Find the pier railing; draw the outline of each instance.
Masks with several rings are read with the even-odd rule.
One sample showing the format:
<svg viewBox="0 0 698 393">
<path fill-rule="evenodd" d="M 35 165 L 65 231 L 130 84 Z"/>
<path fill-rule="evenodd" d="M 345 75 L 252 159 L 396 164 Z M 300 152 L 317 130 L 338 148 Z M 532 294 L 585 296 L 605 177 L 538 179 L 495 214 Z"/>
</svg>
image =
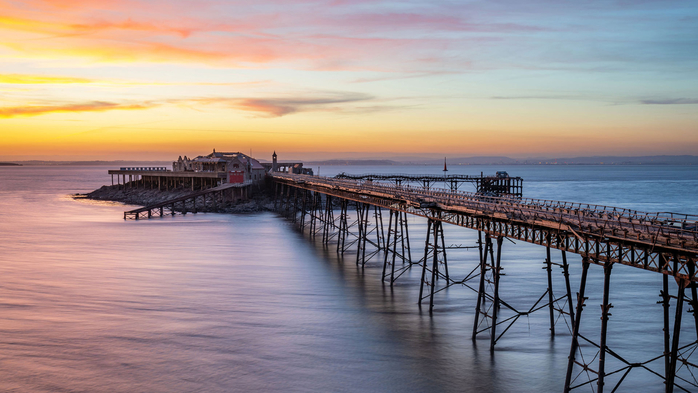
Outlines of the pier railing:
<svg viewBox="0 0 698 393">
<path fill-rule="evenodd" d="M 120 167 L 121 172 L 122 171 L 143 171 L 160 172 L 164 172 L 168 171 L 168 167 Z"/>
<path fill-rule="evenodd" d="M 572 226 L 601 235 L 623 236 L 656 244 L 660 242 L 666 245 L 676 244 L 698 248 L 698 216 L 694 215 L 665 212 L 650 213 L 629 209 L 600 205 L 540 199 L 496 197 L 479 195 L 475 193 L 442 189 L 426 189 L 421 187 L 367 183 L 350 180 L 301 175 L 274 174 L 275 177 L 293 181 L 301 181 L 336 189 L 338 187 L 360 193 L 375 193 L 415 204 L 428 202 L 441 204 L 445 207 L 454 208 L 465 208 L 474 213 L 495 216 L 503 214 L 508 220 L 535 221 L 547 221 L 549 225 L 565 225 Z"/>
</svg>

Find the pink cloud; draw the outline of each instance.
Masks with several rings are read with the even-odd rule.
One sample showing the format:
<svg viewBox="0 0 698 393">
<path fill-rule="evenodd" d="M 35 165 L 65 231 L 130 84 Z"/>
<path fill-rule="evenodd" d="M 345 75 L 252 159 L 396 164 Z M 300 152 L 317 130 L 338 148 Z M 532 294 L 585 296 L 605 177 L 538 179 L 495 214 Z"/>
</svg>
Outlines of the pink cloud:
<svg viewBox="0 0 698 393">
<path fill-rule="evenodd" d="M 452 51 L 458 47 L 466 55 L 467 49 L 486 40 L 493 42 L 502 38 L 478 33 L 537 31 L 537 27 L 511 23 L 471 22 L 436 6 L 428 7 L 422 14 L 414 10 L 397 11 L 387 6 L 385 12 L 370 11 L 354 2 L 331 1 L 297 2 L 279 0 L 267 2 L 244 0 L 231 3 L 219 0 L 196 2 L 196 8 L 187 2 L 98 0 L 88 2 L 77 0 L 27 0 L 21 8 L 16 3 L 0 1 L 5 6 L 0 17 L 12 22 L 3 24 L 3 28 L 23 32 L 29 38 L 4 43 L 5 45 L 35 57 L 70 57 L 109 62 L 148 62 L 199 63 L 237 67 L 248 67 L 257 64 L 283 63 L 285 67 L 314 70 L 360 70 L 414 72 L 444 72 L 454 64 Z M 475 33 L 468 36 L 448 35 L 454 33 Z M 39 35 L 44 41 L 31 41 Z M 433 59 L 429 63 L 419 59 Z"/>
</svg>

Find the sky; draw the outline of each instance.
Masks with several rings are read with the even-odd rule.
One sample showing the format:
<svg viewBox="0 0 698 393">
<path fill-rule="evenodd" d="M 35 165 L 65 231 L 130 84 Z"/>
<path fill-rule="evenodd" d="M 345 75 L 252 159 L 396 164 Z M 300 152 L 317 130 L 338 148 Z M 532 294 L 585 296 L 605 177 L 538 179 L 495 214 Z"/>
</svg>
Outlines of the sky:
<svg viewBox="0 0 698 393">
<path fill-rule="evenodd" d="M 265 159 L 275 150 L 281 159 L 376 158 L 398 156 L 453 156 L 566 157 L 600 155 L 698 154 L 698 1 L 647 0 L 603 1 L 492 0 L 488 1 L 238 0 L 89 0 L 0 0 L 0 160 L 167 160 L 219 151 L 240 151 Z"/>
</svg>

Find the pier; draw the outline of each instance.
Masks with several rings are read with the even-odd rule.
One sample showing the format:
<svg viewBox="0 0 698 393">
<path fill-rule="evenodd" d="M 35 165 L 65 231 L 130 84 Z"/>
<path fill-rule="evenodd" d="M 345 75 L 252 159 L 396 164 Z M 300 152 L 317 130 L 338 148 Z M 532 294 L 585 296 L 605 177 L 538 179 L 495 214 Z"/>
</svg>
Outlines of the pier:
<svg viewBox="0 0 698 393">
<path fill-rule="evenodd" d="M 190 188 L 192 191 L 215 187 L 223 183 L 226 178 L 226 172 L 204 172 L 182 171 L 170 171 L 163 167 L 152 168 L 142 167 L 136 167 L 132 168 L 121 168 L 117 170 L 109 170 L 107 174 L 111 175 L 112 186 L 116 185 L 121 188 L 147 188 L 167 191 L 178 188 Z M 116 184 L 114 181 L 114 176 L 116 176 Z"/>
<path fill-rule="evenodd" d="M 698 216 L 672 213 L 649 213 L 606 206 L 523 198 L 518 195 L 498 196 L 429 187 L 415 187 L 398 181 L 402 175 L 369 175 L 328 178 L 291 174 L 271 173 L 277 210 L 313 237 L 320 236 L 325 247 L 333 246 L 341 256 L 351 250 L 356 253 L 356 265 L 363 266 L 372 260 L 382 264 L 382 279 L 391 285 L 409 268 L 421 269 L 419 304 L 428 301 L 430 313 L 435 306 L 435 294 L 448 287 L 460 285 L 477 293 L 471 337 L 488 334 L 492 352 L 498 341 L 519 318 L 535 312 L 548 312 L 550 321 L 550 335 L 555 336 L 556 320 L 565 319 L 571 327 L 570 353 L 563 392 L 592 387 L 595 392 L 614 392 L 638 370 L 649 372 L 664 381 L 665 392 L 698 391 L 697 364 L 691 356 L 698 348 L 698 302 L 696 267 L 698 260 Z M 608 322 L 611 316 L 611 276 L 616 263 L 662 275 L 662 286 L 658 289 L 663 315 L 663 329 L 657 335 L 663 344 L 664 352 L 638 362 L 628 360 L 608 345 Z M 499 296 L 500 281 L 506 261 L 502 259 L 502 249 L 507 238 L 542 246 L 547 289 L 530 308 L 519 310 Z M 457 247 L 478 249 L 479 257 L 466 277 L 458 280 L 449 275 L 448 264 L 468 262 L 449 259 L 443 229 L 444 223 L 477 231 L 478 239 L 475 245 Z M 603 269 L 603 287 L 600 331 L 597 338 L 581 334 L 580 327 L 583 318 L 594 317 L 585 311 L 587 274 L 593 264 Z M 423 250 L 411 250 L 407 215 L 425 218 L 427 223 Z M 579 254 L 582 259 L 580 285 L 575 297 L 572 292 L 567 253 Z M 679 345 L 684 314 L 692 314 L 695 335 L 688 344 Z M 552 268 L 562 269 L 566 291 L 560 295 L 553 292 Z M 561 263 L 553 263 L 551 254 L 554 249 L 561 253 Z M 611 370 L 608 365 L 610 358 L 623 366 Z M 650 296 L 644 287 L 637 296 Z M 422 255 L 417 261 L 411 258 L 418 253 Z M 583 347 L 587 356 L 580 356 Z"/>
<path fill-rule="evenodd" d="M 206 189 L 183 196 L 171 199 L 158 203 L 124 212 L 124 219 L 131 219 L 136 220 L 157 217 L 163 217 L 167 215 L 174 215 L 178 213 L 185 215 L 189 212 L 193 213 L 202 212 L 215 212 L 220 207 L 248 198 L 249 187 L 253 183 L 249 181 L 242 183 L 228 183 L 215 187 Z"/>
<path fill-rule="evenodd" d="M 498 176 L 486 176 L 450 175 L 419 175 L 397 174 L 370 174 L 354 175 L 342 173 L 334 177 L 340 179 L 358 180 L 364 182 L 393 184 L 397 186 L 408 185 L 414 186 L 415 185 L 426 189 L 430 189 L 436 185 L 442 184 L 452 191 L 458 191 L 461 185 L 465 183 L 470 183 L 475 185 L 476 193 L 483 195 L 496 196 L 508 196 L 520 198 L 523 196 L 523 179 L 519 177 L 510 177 L 505 172 Z"/>
</svg>

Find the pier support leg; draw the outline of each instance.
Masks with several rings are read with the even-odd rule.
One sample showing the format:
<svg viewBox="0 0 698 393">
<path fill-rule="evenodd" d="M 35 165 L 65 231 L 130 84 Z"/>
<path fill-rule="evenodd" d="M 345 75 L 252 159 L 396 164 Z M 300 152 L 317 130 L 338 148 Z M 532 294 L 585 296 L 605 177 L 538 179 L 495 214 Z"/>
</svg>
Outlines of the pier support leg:
<svg viewBox="0 0 698 393">
<path fill-rule="evenodd" d="M 404 221 L 404 232 L 402 236 L 403 242 L 403 249 L 405 249 L 405 245 L 406 243 L 407 257 L 407 262 L 411 264 L 412 262 L 411 253 L 411 249 L 409 237 L 409 233 L 408 220 L 407 213 L 403 213 Z M 403 254 L 403 263 L 405 262 L 404 253 Z M 401 227 L 401 232 L 402 230 L 402 225 Z"/>
<path fill-rule="evenodd" d="M 404 260 L 405 249 L 404 248 L 404 238 L 402 232 L 402 213 L 396 210 L 395 215 L 394 232 L 392 250 L 392 258 L 391 269 L 390 284 L 392 287 L 395 280 L 395 271 L 396 257 L 398 253 L 397 248 L 398 236 L 400 236 L 402 247 L 400 254 Z M 397 228 L 400 224 L 400 229 Z M 387 243 L 390 243 L 388 238 Z M 387 245 L 389 248 L 389 244 Z"/>
<path fill-rule="evenodd" d="M 550 327 L 551 337 L 555 337 L 555 314 L 554 301 L 552 281 L 552 271 L 551 250 L 549 246 L 546 249 L 546 266 L 548 289 L 547 289 L 549 304 L 549 311 Z M 548 244 L 550 244 L 550 235 L 548 235 Z"/>
<path fill-rule="evenodd" d="M 384 251 L 384 260 L 382 272 L 382 282 L 386 281 L 385 280 L 387 267 L 390 254 L 389 250 L 393 251 L 393 258 L 396 252 L 395 251 L 394 247 L 391 249 L 391 241 L 395 242 L 393 234 L 393 222 L 394 212 L 391 208 L 389 211 L 389 220 L 387 240 L 387 244 L 388 248 Z M 392 264 L 394 267 L 394 258 L 393 259 Z M 392 285 L 392 278 L 391 280 L 391 287 Z"/>
<path fill-rule="evenodd" d="M 357 218 L 358 228 L 357 251 L 356 263 L 358 267 L 360 261 L 361 255 L 362 245 L 364 237 L 363 210 L 364 209 L 363 204 L 357 202 L 356 205 Z"/>
<path fill-rule="evenodd" d="M 382 279 L 384 282 L 387 275 L 387 268 L 390 264 L 390 283 L 392 287 L 395 280 L 405 271 L 410 268 L 411 264 L 401 268 L 396 278 L 396 262 L 399 255 L 403 262 L 412 260 L 406 258 L 406 253 L 409 253 L 409 245 L 406 246 L 405 239 L 407 230 L 406 225 L 406 213 L 390 209 L 388 232 L 386 242 L 386 248 L 384 254 L 384 261 Z M 398 251 L 398 246 L 401 247 Z"/>
<path fill-rule="evenodd" d="M 341 199 L 340 204 L 340 210 L 339 225 L 337 247 L 337 253 L 343 254 L 345 249 L 344 247 L 348 229 L 347 211 L 348 203 L 347 199 Z"/>
<path fill-rule="evenodd" d="M 608 262 L 604 265 L 604 282 L 602 310 L 601 334 L 598 365 L 598 370 L 597 393 L 603 393 L 605 374 L 605 361 L 607 349 L 607 328 L 610 315 L 610 310 L 613 306 L 609 303 L 610 289 L 610 280 L 613 264 L 614 263 Z"/>
<path fill-rule="evenodd" d="M 425 281 L 426 271 L 426 267 L 428 262 L 428 258 L 430 239 L 430 235 L 433 223 L 432 219 L 428 219 L 427 226 L 427 234 L 425 243 L 424 256 L 422 260 L 422 271 L 420 285 L 419 297 L 418 304 L 422 305 L 421 304 L 423 297 L 423 290 Z"/>
<path fill-rule="evenodd" d="M 696 337 L 698 341 L 698 293 L 697 284 L 694 282 L 689 283 L 691 291 L 691 299 L 689 304 L 692 308 L 692 313 L 694 317 L 695 326 L 696 332 Z M 695 267 L 692 263 L 688 265 L 689 272 L 689 276 L 693 277 L 695 273 Z"/>
<path fill-rule="evenodd" d="M 361 232 L 361 237 L 359 240 L 361 247 L 361 264 L 363 268 L 366 262 L 366 246 L 368 235 L 368 223 L 369 213 L 370 207 L 362 204 L 362 211 L 363 213 L 360 225 L 364 228 Z"/>
<path fill-rule="evenodd" d="M 279 183 L 274 182 L 274 210 L 277 211 L 278 202 L 279 188 L 280 187 Z"/>
<path fill-rule="evenodd" d="M 443 255 L 443 261 L 445 276 L 447 284 L 450 282 L 447 259 L 446 247 L 442 222 L 438 221 L 440 236 L 441 243 Z"/>
<path fill-rule="evenodd" d="M 497 318 L 498 312 L 500 306 L 499 291 L 499 287 L 501 264 L 501 253 L 502 245 L 504 237 L 500 236 L 497 239 L 497 251 L 496 264 L 493 270 L 494 288 L 494 295 L 492 311 L 491 334 L 490 351 L 494 351 L 494 347 L 496 343 L 497 339 L 496 334 Z"/>
<path fill-rule="evenodd" d="M 670 306 L 669 283 L 669 279 L 668 275 L 664 274 L 662 276 L 662 289 L 660 292 L 661 301 L 663 309 L 663 333 L 664 355 L 664 361 L 665 377 L 668 376 L 670 368 L 670 343 L 671 339 L 670 328 Z"/>
<path fill-rule="evenodd" d="M 568 310 L 570 319 L 570 325 L 573 327 L 575 323 L 574 314 L 574 309 L 572 297 L 571 292 L 571 288 L 569 274 L 569 265 L 567 261 L 566 253 L 565 249 L 561 251 L 562 257 L 562 265 L 563 273 L 565 281 L 566 289 L 566 293 L 568 306 Z"/>
<path fill-rule="evenodd" d="M 430 293 L 430 303 L 429 310 L 431 314 L 433 307 L 433 302 L 435 286 L 436 279 L 438 271 L 438 229 L 441 225 L 441 221 L 434 221 L 432 226 L 433 230 L 433 241 L 432 269 L 432 273 Z M 425 265 L 427 262 L 425 259 Z"/>
<path fill-rule="evenodd" d="M 307 190 L 303 190 L 302 194 L 302 198 L 300 216 L 300 227 L 301 233 L 304 233 L 305 227 L 305 217 L 307 213 L 307 208 L 308 192 Z"/>
<path fill-rule="evenodd" d="M 669 367 L 666 373 L 666 393 L 673 393 L 674 388 L 675 375 L 678 357 L 679 342 L 683 309 L 684 298 L 685 294 L 684 292 L 687 284 L 684 279 L 677 280 L 678 286 L 678 290 L 673 333 Z"/>
<path fill-rule="evenodd" d="M 314 233 L 314 227 L 316 218 L 315 213 L 316 209 L 317 197 L 316 192 L 312 191 L 311 192 L 311 201 L 309 213 L 309 231 L 311 235 Z"/>
<path fill-rule="evenodd" d="M 378 249 L 386 249 L 385 237 L 384 232 L 384 227 L 382 217 L 382 210 L 379 206 L 374 206 L 374 213 L 376 234 L 377 240 L 376 244 Z"/>
<path fill-rule="evenodd" d="M 588 270 L 590 265 L 589 259 L 585 256 L 582 261 L 582 271 L 579 291 L 577 294 L 577 304 L 575 314 L 570 352 L 568 359 L 568 364 L 564 388 L 564 393 L 568 393 L 570 391 L 572 379 L 572 375 L 575 363 L 576 353 L 579 346 L 579 332 L 582 312 L 586 298 L 585 295 L 585 290 Z"/>
<path fill-rule="evenodd" d="M 298 188 L 294 188 L 293 191 L 293 215 L 291 219 L 291 222 L 295 224 L 298 214 Z"/>
<path fill-rule="evenodd" d="M 479 324 L 479 320 L 481 312 L 481 306 L 484 300 L 485 282 L 487 249 L 491 244 L 491 240 L 488 234 L 486 236 L 486 245 L 483 253 L 482 231 L 478 231 L 478 244 L 480 260 L 480 275 L 478 295 L 476 306 L 472 336 L 472 340 L 475 340 L 477 335 Z"/>
<path fill-rule="evenodd" d="M 323 243 L 325 246 L 329 246 L 329 242 L 331 237 L 333 237 L 333 231 L 335 227 L 334 213 L 333 202 L 332 196 L 326 195 L 325 211 L 324 215 L 323 236 Z"/>
</svg>

